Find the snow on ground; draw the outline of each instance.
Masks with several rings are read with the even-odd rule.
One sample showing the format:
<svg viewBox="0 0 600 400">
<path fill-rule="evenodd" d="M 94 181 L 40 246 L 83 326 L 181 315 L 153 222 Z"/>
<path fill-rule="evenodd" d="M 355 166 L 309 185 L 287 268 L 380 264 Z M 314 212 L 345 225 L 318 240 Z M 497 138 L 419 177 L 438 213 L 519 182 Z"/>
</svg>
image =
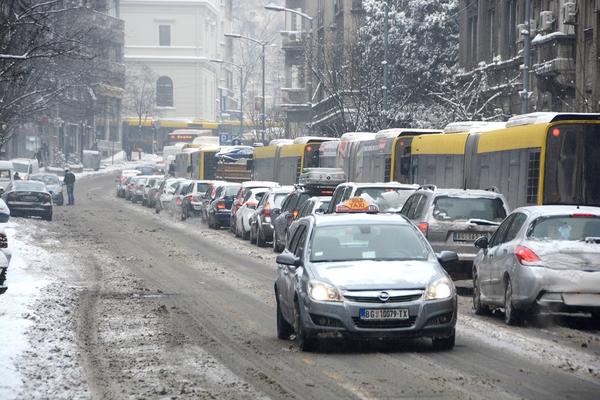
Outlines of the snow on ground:
<svg viewBox="0 0 600 400">
<path fill-rule="evenodd" d="M 34 323 L 32 308 L 42 289 L 50 283 L 50 279 L 43 274 L 39 267 L 51 257 L 45 250 L 31 244 L 31 237 L 37 226 L 30 221 L 16 222 L 11 222 L 5 224 L 10 248 L 13 256 L 8 271 L 6 283 L 9 287 L 6 293 L 0 296 L 0 337 L 2 341 L 0 348 L 0 371 L 2 371 L 2 378 L 0 382 L 0 398 L 5 399 L 16 398 L 23 383 L 16 366 L 19 355 L 28 350 L 29 346 L 25 333 Z"/>
</svg>

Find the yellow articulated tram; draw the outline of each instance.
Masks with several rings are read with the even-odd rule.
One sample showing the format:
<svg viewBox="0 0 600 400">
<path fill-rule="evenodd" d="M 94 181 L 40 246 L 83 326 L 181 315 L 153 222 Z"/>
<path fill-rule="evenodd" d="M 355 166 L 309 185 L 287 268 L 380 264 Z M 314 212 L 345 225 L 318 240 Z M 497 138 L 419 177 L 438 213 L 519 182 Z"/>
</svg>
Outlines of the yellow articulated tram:
<svg viewBox="0 0 600 400">
<path fill-rule="evenodd" d="M 175 155 L 175 177 L 202 180 L 215 179 L 217 164 L 216 154 L 220 151 L 220 145 L 213 143 L 197 143 L 188 145 L 183 150 Z"/>
<path fill-rule="evenodd" d="M 482 125 L 461 132 L 419 136 L 413 141 L 410 160 L 410 181 L 421 184 L 430 183 L 445 187 L 459 187 L 479 189 L 494 187 L 504 194 L 512 207 L 540 204 L 580 204 L 600 206 L 600 114 L 554 113 L 533 113 L 514 117 L 504 124 Z"/>
<path fill-rule="evenodd" d="M 263 181 L 274 181 L 284 185 L 289 185 L 297 183 L 299 176 L 305 168 L 320 167 L 319 152 L 319 148 L 322 143 L 330 141 L 336 141 L 338 139 L 322 137 L 300 137 L 293 140 L 275 140 L 271 142 L 269 146 L 255 148 L 253 158 L 253 179 Z"/>
</svg>

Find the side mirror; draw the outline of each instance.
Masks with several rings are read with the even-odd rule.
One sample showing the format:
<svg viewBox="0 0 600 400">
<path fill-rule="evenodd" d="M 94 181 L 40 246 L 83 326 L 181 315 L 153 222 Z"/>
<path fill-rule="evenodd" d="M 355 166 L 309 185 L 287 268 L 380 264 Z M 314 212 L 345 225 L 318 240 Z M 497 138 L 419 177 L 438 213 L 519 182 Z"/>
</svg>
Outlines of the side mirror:
<svg viewBox="0 0 600 400">
<path fill-rule="evenodd" d="M 293 254 L 286 250 L 283 253 L 277 256 L 276 261 L 279 264 L 297 267 L 298 266 L 300 266 L 300 258 L 297 257 Z"/>
<path fill-rule="evenodd" d="M 275 208 L 271 210 L 271 216 L 272 214 L 273 218 L 275 218 L 281 214 L 281 209 L 279 208 Z"/>
<path fill-rule="evenodd" d="M 474 246 L 481 249 L 487 249 L 489 246 L 489 241 L 487 237 L 488 236 L 481 236 L 483 237 L 479 237 L 474 243 Z"/>
<path fill-rule="evenodd" d="M 438 262 L 443 266 L 456 262 L 459 260 L 457 253 L 452 251 L 443 251 L 437 254 L 437 256 Z"/>
</svg>

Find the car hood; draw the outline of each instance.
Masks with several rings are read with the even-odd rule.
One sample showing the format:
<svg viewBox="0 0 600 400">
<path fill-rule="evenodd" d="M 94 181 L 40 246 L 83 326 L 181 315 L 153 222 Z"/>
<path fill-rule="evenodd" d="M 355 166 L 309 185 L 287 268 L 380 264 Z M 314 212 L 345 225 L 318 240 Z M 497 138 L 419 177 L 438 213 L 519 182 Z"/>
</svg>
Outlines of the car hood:
<svg viewBox="0 0 600 400">
<path fill-rule="evenodd" d="M 434 261 L 352 261 L 348 262 L 317 263 L 312 265 L 317 279 L 326 281 L 343 290 L 365 290 L 388 289 L 423 289 L 432 281 L 445 276 L 441 267 Z"/>
</svg>

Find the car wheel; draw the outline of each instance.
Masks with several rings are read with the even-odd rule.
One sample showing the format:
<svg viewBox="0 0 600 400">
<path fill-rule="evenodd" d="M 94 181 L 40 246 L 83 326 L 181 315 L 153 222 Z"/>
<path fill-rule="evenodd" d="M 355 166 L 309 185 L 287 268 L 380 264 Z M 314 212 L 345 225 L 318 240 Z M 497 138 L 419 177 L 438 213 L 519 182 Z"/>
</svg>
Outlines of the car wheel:
<svg viewBox="0 0 600 400">
<path fill-rule="evenodd" d="M 455 346 L 455 332 L 453 331 L 451 335 L 447 337 L 439 337 L 441 338 L 436 337 L 432 338 L 432 343 L 433 349 L 437 351 L 450 350 Z"/>
<path fill-rule="evenodd" d="M 278 339 L 285 340 L 289 340 L 293 332 L 293 326 L 286 321 L 281 311 L 279 301 L 277 301 L 276 308 L 277 333 Z M 277 297 L 277 292 L 276 295 Z"/>
<path fill-rule="evenodd" d="M 480 285 L 478 277 L 476 270 L 473 270 L 473 307 L 475 314 L 480 315 L 484 315 L 489 314 L 489 307 L 481 302 L 481 292 Z"/>
<path fill-rule="evenodd" d="M 267 244 L 266 243 L 260 229 L 261 228 L 257 228 L 256 239 L 256 243 L 258 247 L 263 247 Z"/>
<path fill-rule="evenodd" d="M 249 236 L 250 244 L 254 244 L 256 243 L 255 230 L 253 227 L 254 226 L 251 226 Z"/>
<path fill-rule="evenodd" d="M 242 232 L 241 230 L 242 235 L 242 239 L 245 240 L 249 240 L 250 238 L 250 232 L 245 230 L 243 226 L 243 221 L 242 223 Z"/>
<path fill-rule="evenodd" d="M 504 308 L 505 308 L 504 318 L 504 322 L 508 325 L 519 325 L 520 319 L 517 311 L 514 306 L 512 296 L 513 298 L 513 291 L 511 279 L 507 279 L 505 290 Z"/>
<path fill-rule="evenodd" d="M 279 252 L 279 248 L 277 238 L 277 234 L 276 230 L 274 230 L 273 235 L 273 252 Z"/>
<path fill-rule="evenodd" d="M 184 206 L 181 211 L 181 213 L 180 217 L 181 221 L 185 221 L 188 217 L 188 212 L 186 207 Z"/>
<path fill-rule="evenodd" d="M 295 338 L 297 346 L 304 352 L 308 352 L 312 351 L 316 348 L 317 344 L 317 339 L 311 336 L 306 330 L 301 318 L 300 309 L 298 302 L 296 300 L 295 305 Z"/>
<path fill-rule="evenodd" d="M 46 213 L 43 217 L 44 220 L 48 221 L 52 221 L 53 216 L 52 212 L 48 212 L 50 213 Z"/>
</svg>

